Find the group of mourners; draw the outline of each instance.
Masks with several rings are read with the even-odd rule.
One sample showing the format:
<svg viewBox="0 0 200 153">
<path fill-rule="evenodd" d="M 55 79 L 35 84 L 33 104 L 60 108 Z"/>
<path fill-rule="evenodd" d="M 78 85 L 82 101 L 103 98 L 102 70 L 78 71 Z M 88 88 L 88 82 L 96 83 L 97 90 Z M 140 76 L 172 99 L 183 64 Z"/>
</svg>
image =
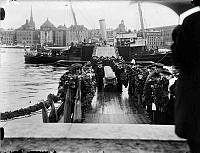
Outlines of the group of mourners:
<svg viewBox="0 0 200 153">
<path fill-rule="evenodd" d="M 56 111 L 54 107 L 51 111 L 48 116 L 48 114 L 44 107 L 43 109 L 43 122 L 58 122 L 64 114 L 64 122 L 81 122 L 83 117 L 82 116 L 84 111 L 86 111 L 90 105 L 95 92 L 95 86 L 96 82 L 92 68 L 89 63 L 87 63 L 83 66 L 82 64 L 74 64 L 68 67 L 67 71 L 61 77 L 59 82 L 58 91 L 56 96 L 58 101 L 62 101 L 60 106 Z M 50 97 L 49 97 L 48 101 L 52 101 Z"/>
<path fill-rule="evenodd" d="M 102 89 L 103 85 L 103 78 L 105 75 L 103 67 L 106 66 L 111 66 L 111 67 L 115 73 L 117 79 L 117 83 L 116 88 L 118 92 L 122 92 L 122 86 L 128 88 L 128 92 L 130 96 L 134 97 L 135 104 L 142 106 L 148 113 L 151 120 L 154 124 L 174 124 L 174 113 L 175 91 L 175 86 L 176 80 L 178 73 L 171 73 L 168 69 L 164 68 L 162 64 L 155 64 L 144 66 L 133 64 L 126 64 L 122 57 L 117 58 L 113 57 L 101 57 L 93 56 L 92 61 L 91 59 L 91 64 L 94 70 L 97 82 L 99 88 Z"/>
<path fill-rule="evenodd" d="M 40 105 L 43 110 L 44 122 L 57 122 L 60 118 L 64 110 L 64 106 L 65 102 L 70 103 L 70 113 L 74 115 L 79 111 L 79 114 L 83 115 L 83 112 L 90 108 L 93 97 L 97 86 L 101 90 L 103 87 L 103 79 L 105 75 L 104 70 L 104 66 L 110 66 L 114 72 L 117 80 L 116 89 L 118 92 L 122 92 L 122 87 L 128 88 L 129 95 L 133 97 L 135 102 L 138 106 L 142 106 L 148 113 L 153 123 L 158 124 L 172 124 L 175 122 L 173 121 L 174 115 L 173 115 L 175 96 L 175 83 L 170 83 L 171 80 L 175 79 L 176 77 L 166 69 L 161 66 L 157 65 L 143 66 L 132 64 L 126 64 L 122 57 L 117 58 L 113 57 L 99 57 L 93 56 L 91 60 L 84 65 L 80 64 L 74 64 L 68 67 L 66 72 L 61 76 L 58 88 L 58 93 L 55 95 L 50 94 L 47 99 L 50 104 L 42 103 Z M 55 108 L 54 103 L 59 101 L 63 102 L 58 109 Z M 5 118 L 9 118 L 14 113 L 9 112 L 5 114 Z M 46 108 L 51 107 L 50 113 L 48 113 Z M 79 106 L 76 105 L 79 100 Z M 66 92 L 70 90 L 70 94 Z M 80 102 L 81 104 L 81 111 L 80 109 Z M 73 122 L 75 119 L 70 120 Z M 67 99 L 68 96 L 71 99 Z M 171 86 L 169 88 L 169 83 Z M 79 108 L 77 111 L 77 107 Z"/>
</svg>

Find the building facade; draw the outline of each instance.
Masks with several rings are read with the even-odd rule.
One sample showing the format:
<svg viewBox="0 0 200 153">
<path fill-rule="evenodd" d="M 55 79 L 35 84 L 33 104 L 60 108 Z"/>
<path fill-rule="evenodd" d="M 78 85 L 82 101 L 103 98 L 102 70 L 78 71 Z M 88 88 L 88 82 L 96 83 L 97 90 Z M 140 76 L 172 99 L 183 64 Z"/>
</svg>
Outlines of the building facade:
<svg viewBox="0 0 200 153">
<path fill-rule="evenodd" d="M 114 45 L 114 40 L 117 35 L 116 31 L 112 29 L 106 29 L 107 37 L 107 42 L 110 44 Z"/>
<path fill-rule="evenodd" d="M 156 27 L 152 28 L 148 28 L 147 30 L 151 30 L 160 31 L 161 33 L 161 48 L 165 48 L 170 49 L 171 46 L 173 42 L 172 39 L 172 33 L 173 29 L 177 26 L 176 25 L 172 25 L 170 26 Z"/>
<path fill-rule="evenodd" d="M 16 40 L 15 30 L 7 30 L 1 29 L 0 32 L 0 44 L 12 45 L 15 44 L 15 40 L 16 42 L 15 38 Z"/>
<path fill-rule="evenodd" d="M 43 45 L 54 45 L 55 39 L 55 35 L 56 27 L 50 22 L 48 18 L 47 19 L 40 27 L 40 44 Z"/>
<path fill-rule="evenodd" d="M 32 46 L 38 42 L 39 41 L 38 38 L 38 33 L 35 29 L 35 23 L 33 19 L 32 12 L 32 8 L 31 11 L 30 19 L 29 22 L 27 18 L 25 24 L 20 27 L 21 28 L 16 29 L 16 43 L 19 45 L 27 45 Z"/>
<path fill-rule="evenodd" d="M 121 23 L 120 23 L 115 31 L 117 32 L 115 33 L 126 33 L 126 28 L 125 27 L 124 20 L 121 20 Z"/>
<path fill-rule="evenodd" d="M 35 44 L 34 37 L 35 31 L 31 30 L 29 30 L 17 29 L 16 32 L 16 40 L 18 45 L 27 45 L 31 46 Z"/>
<path fill-rule="evenodd" d="M 54 45 L 57 46 L 66 46 L 66 34 L 67 28 L 65 26 L 61 26 L 61 25 L 57 27 L 55 31 L 55 40 Z"/>
<path fill-rule="evenodd" d="M 92 42 L 99 42 L 100 38 L 101 38 L 101 34 L 100 29 L 92 29 L 90 30 L 89 31 L 89 41 Z"/>
<path fill-rule="evenodd" d="M 153 50 L 161 48 L 161 44 L 162 40 L 161 33 L 160 31 L 150 30 L 145 30 L 146 45 L 147 49 L 149 50 Z"/>
<path fill-rule="evenodd" d="M 71 25 L 66 31 L 66 44 L 69 45 L 73 42 L 75 44 L 79 42 L 87 42 L 89 39 L 89 30 L 85 27 L 83 25 L 79 25 L 75 26 L 76 25 Z"/>
<path fill-rule="evenodd" d="M 135 41 L 137 38 L 137 33 L 117 33 L 116 36 L 115 42 L 117 46 L 129 46 L 133 43 L 135 43 Z"/>
</svg>

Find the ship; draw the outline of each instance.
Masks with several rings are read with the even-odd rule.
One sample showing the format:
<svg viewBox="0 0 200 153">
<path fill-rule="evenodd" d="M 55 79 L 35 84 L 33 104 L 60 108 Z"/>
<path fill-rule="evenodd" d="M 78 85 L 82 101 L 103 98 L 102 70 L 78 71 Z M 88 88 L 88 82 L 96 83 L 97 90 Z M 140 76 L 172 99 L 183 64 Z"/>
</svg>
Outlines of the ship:
<svg viewBox="0 0 200 153">
<path fill-rule="evenodd" d="M 14 48 L 21 49 L 26 48 L 30 48 L 30 46 L 16 45 L 10 45 L 2 44 L 4 45 L 0 45 L 0 48 Z"/>
<path fill-rule="evenodd" d="M 24 57 L 25 59 L 25 63 L 28 64 L 56 64 L 56 62 L 63 61 L 68 61 L 68 63 L 74 63 L 74 62 L 78 63 L 78 62 L 82 63 L 82 61 L 89 61 L 92 56 L 95 45 L 93 44 L 80 44 L 76 46 L 64 47 L 46 47 L 34 49 L 26 49 Z"/>
<path fill-rule="evenodd" d="M 132 61 L 134 59 L 136 61 L 151 61 L 157 63 L 161 63 L 168 66 L 172 65 L 173 61 L 172 60 L 172 52 L 170 51 L 164 53 L 156 51 L 148 51 L 146 48 L 146 46 L 128 46 L 117 46 L 118 51 L 120 56 L 122 56 L 125 61 L 128 62 Z"/>
<path fill-rule="evenodd" d="M 30 49 L 23 48 L 25 49 L 25 54 L 24 56 L 26 65 L 27 64 L 54 64 L 56 65 L 64 62 L 58 62 L 61 61 L 67 61 L 67 63 L 76 63 L 84 61 L 89 61 L 92 56 L 95 45 L 92 43 L 90 43 L 82 42 L 80 38 L 78 30 L 76 32 L 76 36 L 78 41 L 75 45 L 72 41 L 70 46 L 60 47 L 52 46 L 48 46 L 48 43 L 46 42 L 47 38 L 45 38 L 45 40 L 44 44 L 36 44 L 32 47 L 30 47 Z M 73 16 L 73 17 L 75 28 L 78 26 L 76 18 L 75 13 L 72 7 L 72 5 L 70 2 L 70 6 Z M 48 35 L 45 36 L 48 37 Z"/>
<path fill-rule="evenodd" d="M 116 46 L 118 50 L 119 55 L 122 56 L 125 61 L 129 62 L 134 59 L 134 60 L 139 61 L 152 61 L 156 63 L 161 63 L 165 65 L 172 65 L 172 53 L 169 49 L 167 52 L 162 52 L 158 51 L 161 49 L 157 48 L 156 48 L 149 50 L 147 46 L 147 42 L 146 37 L 143 20 L 142 11 L 140 2 L 138 2 L 138 9 L 141 27 L 141 32 L 139 36 L 135 33 L 119 33 L 116 38 Z"/>
</svg>

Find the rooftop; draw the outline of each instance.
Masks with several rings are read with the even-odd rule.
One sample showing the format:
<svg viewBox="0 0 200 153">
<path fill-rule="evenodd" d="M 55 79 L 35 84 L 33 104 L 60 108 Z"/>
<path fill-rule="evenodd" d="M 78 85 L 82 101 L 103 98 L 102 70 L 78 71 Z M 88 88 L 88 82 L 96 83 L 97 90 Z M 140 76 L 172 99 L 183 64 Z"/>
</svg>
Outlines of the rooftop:
<svg viewBox="0 0 200 153">
<path fill-rule="evenodd" d="M 57 28 L 49 21 L 48 17 L 47 20 L 39 27 L 42 28 Z"/>
</svg>

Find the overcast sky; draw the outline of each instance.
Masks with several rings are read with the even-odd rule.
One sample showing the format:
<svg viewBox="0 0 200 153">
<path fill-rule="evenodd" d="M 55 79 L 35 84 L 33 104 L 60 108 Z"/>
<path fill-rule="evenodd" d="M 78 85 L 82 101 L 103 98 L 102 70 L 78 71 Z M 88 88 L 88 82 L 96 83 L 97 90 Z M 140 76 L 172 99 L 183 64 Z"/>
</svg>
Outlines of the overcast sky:
<svg viewBox="0 0 200 153">
<path fill-rule="evenodd" d="M 137 4 L 133 4 L 127 1 L 117 1 L 107 2 L 103 1 L 89 2 L 73 2 L 72 5 L 76 14 L 78 24 L 83 25 L 90 29 L 99 28 L 99 19 L 105 19 L 107 28 L 116 28 L 123 18 L 127 29 L 136 30 L 140 28 L 138 11 Z M 30 18 L 31 6 L 33 11 L 33 18 L 35 22 L 37 29 L 44 23 L 47 18 L 56 26 L 65 24 L 67 27 L 72 24 L 73 24 L 73 20 L 69 5 L 69 3 L 61 1 L 59 2 L 48 2 L 44 1 L 36 2 L 28 1 L 26 2 L 21 2 L 17 4 L 12 3 L 4 6 L 6 11 L 6 17 L 4 21 L 1 21 L 1 27 L 6 28 L 17 28 L 24 24 L 25 20 Z M 178 16 L 175 12 L 168 8 L 159 4 L 147 3 L 142 3 L 142 8 L 144 19 L 144 24 L 145 28 L 150 27 L 162 26 L 169 25 L 174 25 L 178 23 Z"/>
</svg>

